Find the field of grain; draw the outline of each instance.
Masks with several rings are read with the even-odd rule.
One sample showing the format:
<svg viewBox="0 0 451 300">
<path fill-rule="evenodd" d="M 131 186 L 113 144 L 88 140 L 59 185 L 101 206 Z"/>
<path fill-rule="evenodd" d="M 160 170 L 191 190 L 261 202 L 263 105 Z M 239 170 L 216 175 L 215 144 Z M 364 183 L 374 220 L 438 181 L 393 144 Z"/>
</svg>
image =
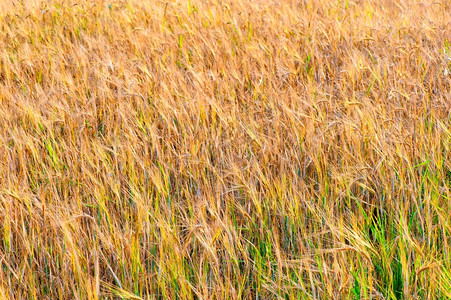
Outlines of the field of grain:
<svg viewBox="0 0 451 300">
<path fill-rule="evenodd" d="M 143 0 L 103 1 L 83 0 L 16 0 L 0 2 L 0 299 L 450 299 L 451 292 L 451 1 L 431 1 L 395 0 L 253 0 Z"/>
</svg>

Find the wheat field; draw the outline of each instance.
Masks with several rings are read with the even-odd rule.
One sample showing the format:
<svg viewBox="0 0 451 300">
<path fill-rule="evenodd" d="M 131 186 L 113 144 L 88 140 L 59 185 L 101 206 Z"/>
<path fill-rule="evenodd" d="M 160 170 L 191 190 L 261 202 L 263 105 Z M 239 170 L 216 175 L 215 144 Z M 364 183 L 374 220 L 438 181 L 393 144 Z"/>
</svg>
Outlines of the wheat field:
<svg viewBox="0 0 451 300">
<path fill-rule="evenodd" d="M 0 299 L 451 299 L 451 2 L 447 0 L 429 1 L 397 0 L 264 0 L 151 0 L 95 1 L 91 0 L 1 1 L 0 7 Z"/>
</svg>

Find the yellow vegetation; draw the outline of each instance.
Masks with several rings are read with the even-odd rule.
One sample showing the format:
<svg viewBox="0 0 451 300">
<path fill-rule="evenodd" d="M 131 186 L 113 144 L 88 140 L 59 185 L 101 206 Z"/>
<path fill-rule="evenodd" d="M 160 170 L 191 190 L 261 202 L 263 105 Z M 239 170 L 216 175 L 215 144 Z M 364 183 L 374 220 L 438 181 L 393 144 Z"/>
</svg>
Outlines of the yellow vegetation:
<svg viewBox="0 0 451 300">
<path fill-rule="evenodd" d="M 195 299 L 340 299 L 451 298 L 451 2 L 447 0 L 429 1 L 349 0 L 163 1 L 13 0 L 0 3 L 0 298 L 23 299 Z"/>
</svg>

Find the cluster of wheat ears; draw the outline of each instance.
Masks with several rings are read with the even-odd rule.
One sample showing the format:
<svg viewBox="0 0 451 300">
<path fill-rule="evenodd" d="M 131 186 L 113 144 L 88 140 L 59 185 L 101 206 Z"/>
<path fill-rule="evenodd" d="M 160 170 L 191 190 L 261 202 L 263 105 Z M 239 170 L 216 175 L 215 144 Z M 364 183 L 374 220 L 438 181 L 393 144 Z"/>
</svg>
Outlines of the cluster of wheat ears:
<svg viewBox="0 0 451 300">
<path fill-rule="evenodd" d="M 23 299 L 409 299 L 451 298 L 451 2 L 447 0 L 429 1 L 397 0 L 254 0 L 103 1 L 85 0 L 13 0 L 0 2 L 0 298 Z"/>
</svg>

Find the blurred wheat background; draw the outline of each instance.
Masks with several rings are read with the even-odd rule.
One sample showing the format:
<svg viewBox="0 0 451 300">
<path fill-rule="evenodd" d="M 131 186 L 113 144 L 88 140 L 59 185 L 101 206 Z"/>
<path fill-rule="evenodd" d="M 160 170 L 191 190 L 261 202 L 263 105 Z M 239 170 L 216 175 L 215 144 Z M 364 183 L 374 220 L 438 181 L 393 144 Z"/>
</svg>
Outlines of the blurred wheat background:
<svg viewBox="0 0 451 300">
<path fill-rule="evenodd" d="M 14 0 L 0 3 L 0 299 L 451 299 L 451 1 L 327 0 L 245 1 L 241 0 L 115 1 Z"/>
</svg>

